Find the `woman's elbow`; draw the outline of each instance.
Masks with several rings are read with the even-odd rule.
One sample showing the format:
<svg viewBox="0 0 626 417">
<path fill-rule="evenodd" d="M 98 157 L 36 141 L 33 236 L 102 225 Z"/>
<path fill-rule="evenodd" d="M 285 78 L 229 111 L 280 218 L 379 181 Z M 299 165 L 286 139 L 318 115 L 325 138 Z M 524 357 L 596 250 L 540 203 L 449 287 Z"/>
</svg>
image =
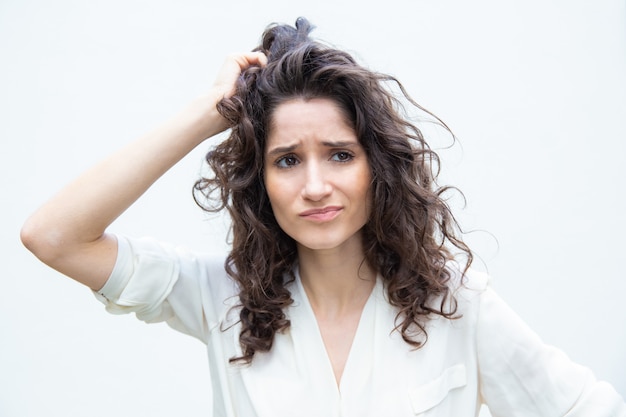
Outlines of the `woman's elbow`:
<svg viewBox="0 0 626 417">
<path fill-rule="evenodd" d="M 35 217 L 30 217 L 23 225 L 20 232 L 20 237 L 22 244 L 40 260 L 50 266 L 54 265 L 56 259 L 58 259 L 61 253 L 62 243 L 63 239 L 60 233 L 49 226 L 42 225 Z"/>
</svg>

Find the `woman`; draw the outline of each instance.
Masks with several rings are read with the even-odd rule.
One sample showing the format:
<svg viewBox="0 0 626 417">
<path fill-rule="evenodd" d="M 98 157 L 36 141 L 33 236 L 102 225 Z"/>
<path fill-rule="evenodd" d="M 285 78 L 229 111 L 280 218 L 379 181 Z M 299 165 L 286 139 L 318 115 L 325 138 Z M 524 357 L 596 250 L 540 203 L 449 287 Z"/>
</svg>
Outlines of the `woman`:
<svg viewBox="0 0 626 417">
<path fill-rule="evenodd" d="M 626 405 L 609 385 L 596 381 L 588 370 L 572 363 L 560 352 L 544 345 L 488 287 L 487 278 L 470 270 L 471 252 L 455 232 L 456 224 L 435 183 L 438 156 L 429 149 L 419 130 L 401 116 L 401 108 L 385 85 L 396 80 L 361 68 L 349 55 L 309 39 L 309 23 L 300 18 L 294 27 L 273 25 L 264 34 L 262 44 L 253 52 L 229 57 L 209 93 L 152 134 L 133 143 L 78 178 L 34 214 L 23 227 L 22 240 L 42 261 L 93 289 L 112 313 L 134 312 L 147 322 L 162 321 L 208 344 L 215 416 L 410 416 L 474 416 L 484 401 L 494 416 L 625 416 Z M 229 127 L 231 136 L 206 156 L 215 176 L 197 181 L 195 199 L 209 210 L 229 209 L 233 222 L 232 250 L 225 262 L 151 240 L 109 235 L 105 229 L 155 181 L 194 147 Z"/>
</svg>

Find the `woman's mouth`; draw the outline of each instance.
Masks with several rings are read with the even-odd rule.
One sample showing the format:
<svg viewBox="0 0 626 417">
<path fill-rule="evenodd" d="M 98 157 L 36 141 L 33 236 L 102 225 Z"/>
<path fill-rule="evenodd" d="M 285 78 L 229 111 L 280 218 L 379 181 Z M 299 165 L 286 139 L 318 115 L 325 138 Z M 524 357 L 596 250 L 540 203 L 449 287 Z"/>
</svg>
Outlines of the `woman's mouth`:
<svg viewBox="0 0 626 417">
<path fill-rule="evenodd" d="M 342 207 L 338 206 L 327 206 L 327 207 L 316 209 L 312 209 L 301 212 L 299 216 L 308 220 L 319 222 L 324 222 L 332 220 L 338 216 L 343 209 Z"/>
</svg>

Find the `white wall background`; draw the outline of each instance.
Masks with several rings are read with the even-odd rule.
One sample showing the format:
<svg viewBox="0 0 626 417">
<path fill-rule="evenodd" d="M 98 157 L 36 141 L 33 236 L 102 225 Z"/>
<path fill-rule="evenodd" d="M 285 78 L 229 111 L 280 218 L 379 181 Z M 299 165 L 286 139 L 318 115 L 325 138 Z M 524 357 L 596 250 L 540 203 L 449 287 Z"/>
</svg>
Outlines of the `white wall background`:
<svg viewBox="0 0 626 417">
<path fill-rule="evenodd" d="M 28 214 L 65 183 L 108 153 L 151 128 L 207 88 L 227 52 L 252 49 L 266 24 L 274 21 L 291 22 L 305 14 L 318 26 L 317 36 L 355 53 L 369 67 L 397 75 L 418 101 L 445 119 L 462 143 L 443 153 L 445 182 L 461 187 L 469 204 L 458 216 L 467 229 L 482 229 L 468 238 L 493 276 L 496 289 L 547 342 L 557 345 L 626 395 L 626 274 L 623 269 L 626 231 L 626 5 L 620 0 L 432 1 L 292 1 L 56 0 L 0 0 L 0 178 L 2 201 L 0 244 L 3 267 L 0 296 L 0 417 L 51 416 L 208 416 L 210 396 L 204 347 L 189 337 L 178 335 L 163 325 L 148 326 L 130 317 L 109 317 L 86 289 L 37 262 L 19 243 L 19 228 Z M 190 190 L 206 148 L 202 146 L 171 171 L 112 227 L 130 235 L 149 235 L 202 250 L 224 250 L 224 220 L 208 220 L 191 201 Z"/>
</svg>

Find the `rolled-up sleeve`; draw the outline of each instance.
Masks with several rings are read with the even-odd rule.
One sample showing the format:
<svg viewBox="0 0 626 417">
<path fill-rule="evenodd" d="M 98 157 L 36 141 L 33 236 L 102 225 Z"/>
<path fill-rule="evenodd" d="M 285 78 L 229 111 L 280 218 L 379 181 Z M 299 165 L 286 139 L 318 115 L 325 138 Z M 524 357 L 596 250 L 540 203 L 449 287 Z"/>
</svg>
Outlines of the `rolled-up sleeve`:
<svg viewBox="0 0 626 417">
<path fill-rule="evenodd" d="M 134 242 L 135 248 L 132 248 L 128 239 L 122 236 L 117 236 L 118 244 L 118 254 L 116 262 L 111 274 L 103 288 L 96 293 L 97 298 L 104 303 L 107 311 L 113 314 L 125 314 L 134 312 L 141 321 L 152 322 L 165 321 L 171 318 L 173 314 L 166 300 L 179 276 L 179 265 L 174 256 L 169 255 L 166 249 L 151 239 L 144 239 Z"/>
<path fill-rule="evenodd" d="M 236 292 L 233 282 L 227 277 L 223 267 L 223 257 L 213 258 L 202 256 L 188 250 L 168 245 L 151 238 L 133 239 L 118 235 L 118 249 L 116 263 L 105 285 L 94 294 L 105 306 L 106 310 L 113 314 L 122 314 L 135 313 L 138 319 L 149 323 L 166 321 L 173 328 L 207 342 L 209 332 L 218 325 L 225 314 L 229 305 L 226 300 L 232 299 Z"/>
</svg>

